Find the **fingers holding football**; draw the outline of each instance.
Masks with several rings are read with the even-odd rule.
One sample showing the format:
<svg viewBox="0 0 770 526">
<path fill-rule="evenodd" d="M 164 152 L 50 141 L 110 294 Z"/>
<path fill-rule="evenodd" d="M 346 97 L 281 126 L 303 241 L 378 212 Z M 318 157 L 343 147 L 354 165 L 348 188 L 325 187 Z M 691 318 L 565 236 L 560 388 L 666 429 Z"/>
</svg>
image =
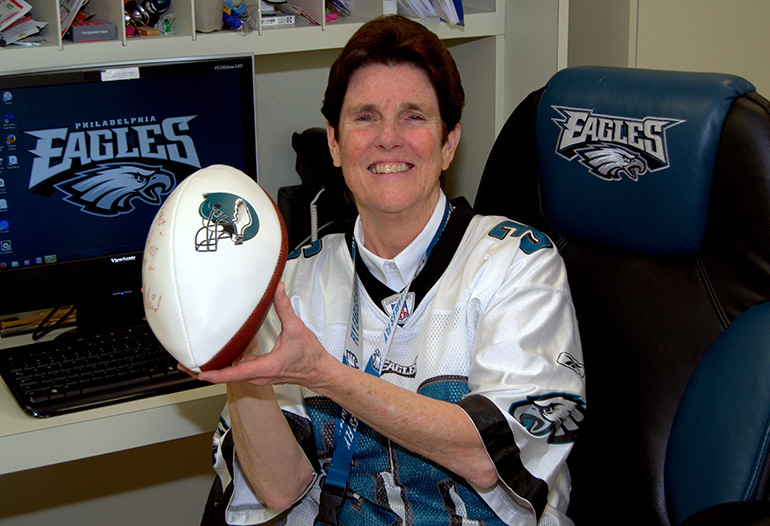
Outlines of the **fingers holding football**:
<svg viewBox="0 0 770 526">
<path fill-rule="evenodd" d="M 181 363 L 177 363 L 177 369 L 178 369 L 185 373 L 194 378 L 198 378 L 199 373 L 196 372 L 191 370 L 182 364 Z"/>
<path fill-rule="evenodd" d="M 247 355 L 243 355 L 231 366 L 218 370 L 205 371 L 198 374 L 197 378 L 202 381 L 213 383 L 239 383 L 248 382 L 258 385 L 265 385 L 280 382 L 275 382 L 273 376 L 270 372 L 273 368 L 270 364 L 263 363 L 262 356 Z"/>
</svg>

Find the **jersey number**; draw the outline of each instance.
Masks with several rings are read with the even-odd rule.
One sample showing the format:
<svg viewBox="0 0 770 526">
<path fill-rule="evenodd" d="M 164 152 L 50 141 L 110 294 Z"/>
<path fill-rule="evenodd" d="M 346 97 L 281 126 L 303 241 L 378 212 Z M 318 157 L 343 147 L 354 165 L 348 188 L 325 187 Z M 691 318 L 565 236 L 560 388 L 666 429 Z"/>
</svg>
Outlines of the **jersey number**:
<svg viewBox="0 0 770 526">
<path fill-rule="evenodd" d="M 287 256 L 287 260 L 296 259 L 301 253 L 307 258 L 312 257 L 321 251 L 322 243 L 320 239 L 315 241 L 311 244 L 304 247 L 300 249 L 295 250 Z"/>
<path fill-rule="evenodd" d="M 507 236 L 520 238 L 520 246 L 521 250 L 528 254 L 531 254 L 538 250 L 553 246 L 549 238 L 541 232 L 532 228 L 510 220 L 506 220 L 495 226 L 489 233 L 490 236 L 502 240 Z"/>
</svg>

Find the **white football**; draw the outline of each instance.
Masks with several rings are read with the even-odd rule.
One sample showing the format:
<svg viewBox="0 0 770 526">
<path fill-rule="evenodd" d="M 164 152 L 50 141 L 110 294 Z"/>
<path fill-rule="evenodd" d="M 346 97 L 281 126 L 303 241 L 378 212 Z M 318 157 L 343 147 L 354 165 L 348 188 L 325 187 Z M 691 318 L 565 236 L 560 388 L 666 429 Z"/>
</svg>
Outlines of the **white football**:
<svg viewBox="0 0 770 526">
<path fill-rule="evenodd" d="M 258 329 L 270 306 L 286 260 L 287 236 L 282 218 L 273 200 L 255 181 L 239 170 L 223 165 L 215 165 L 200 170 L 183 180 L 172 192 L 156 214 L 146 241 L 142 266 L 143 299 L 147 321 L 161 344 L 180 364 L 195 372 L 224 368 L 240 356 Z"/>
</svg>

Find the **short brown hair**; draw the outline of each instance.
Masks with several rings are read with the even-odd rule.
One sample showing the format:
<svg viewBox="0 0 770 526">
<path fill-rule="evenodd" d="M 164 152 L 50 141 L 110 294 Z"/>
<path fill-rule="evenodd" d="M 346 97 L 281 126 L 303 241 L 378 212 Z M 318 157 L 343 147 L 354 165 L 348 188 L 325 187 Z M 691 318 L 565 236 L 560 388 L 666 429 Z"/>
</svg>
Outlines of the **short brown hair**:
<svg viewBox="0 0 770 526">
<path fill-rule="evenodd" d="M 321 111 L 337 134 L 342 105 L 350 78 L 357 69 L 374 64 L 396 65 L 401 64 L 411 64 L 425 71 L 436 92 L 442 121 L 444 125 L 443 138 L 459 123 L 465 99 L 459 72 L 452 56 L 439 38 L 422 24 L 400 15 L 386 15 L 371 20 L 358 29 L 350 39 L 332 66 Z"/>
</svg>

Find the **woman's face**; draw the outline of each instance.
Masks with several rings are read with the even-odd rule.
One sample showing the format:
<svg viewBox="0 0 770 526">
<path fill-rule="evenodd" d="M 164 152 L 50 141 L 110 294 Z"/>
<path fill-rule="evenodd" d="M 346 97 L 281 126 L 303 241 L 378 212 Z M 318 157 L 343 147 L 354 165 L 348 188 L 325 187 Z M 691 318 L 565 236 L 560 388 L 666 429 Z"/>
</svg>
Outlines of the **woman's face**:
<svg viewBox="0 0 770 526">
<path fill-rule="evenodd" d="M 379 213 L 397 214 L 403 212 L 415 220 L 424 218 L 426 222 L 438 201 L 440 193 L 439 176 L 451 163 L 460 135 L 459 125 L 449 133 L 447 141 L 442 144 L 442 125 L 437 96 L 425 72 L 415 66 L 404 64 L 393 66 L 377 64 L 361 68 L 351 76 L 342 106 L 337 139 L 332 128 L 327 124 L 328 142 L 335 166 L 341 167 L 347 184 L 355 197 L 359 213 L 374 218 Z"/>
</svg>

